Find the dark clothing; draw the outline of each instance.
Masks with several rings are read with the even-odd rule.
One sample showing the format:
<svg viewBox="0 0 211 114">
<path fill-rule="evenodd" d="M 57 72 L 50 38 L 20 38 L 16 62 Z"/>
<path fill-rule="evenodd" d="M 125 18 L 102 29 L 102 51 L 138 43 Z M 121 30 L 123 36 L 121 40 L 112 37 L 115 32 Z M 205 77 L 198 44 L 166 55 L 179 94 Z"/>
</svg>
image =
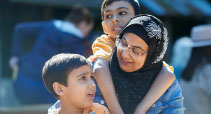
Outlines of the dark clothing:
<svg viewBox="0 0 211 114">
<path fill-rule="evenodd" d="M 148 51 L 146 60 L 144 61 L 144 65 L 139 69 L 133 72 L 126 72 L 121 69 L 117 57 L 117 52 L 118 46 L 115 48 L 111 59 L 110 68 L 111 73 L 114 85 L 121 107 L 125 114 L 133 114 L 138 105 L 142 100 L 150 88 L 153 82 L 161 70 L 163 66 L 162 60 L 166 51 L 168 42 L 167 31 L 165 27 L 161 21 L 155 17 L 150 15 L 138 15 L 131 19 L 123 29 L 118 36 L 117 41 L 122 39 L 122 36 L 126 33 L 132 33 L 138 36 L 147 43 L 148 47 Z M 183 104 L 183 98 L 181 92 L 181 88 L 176 80 L 172 85 L 161 97 L 161 98 L 156 101 L 154 108 L 153 107 L 146 113 L 153 114 L 157 114 L 162 112 L 165 113 L 182 114 L 184 113 Z M 165 99 L 162 105 L 158 105 L 161 99 Z M 131 29 L 137 29 L 134 31 Z M 144 39 L 142 38 L 144 35 Z M 141 58 L 141 56 L 138 57 Z"/>
<path fill-rule="evenodd" d="M 24 23 L 17 25 L 14 32 L 13 43 L 12 54 L 13 56 L 17 56 L 19 60 L 18 64 L 19 68 L 18 78 L 14 84 L 15 91 L 17 94 L 17 96 L 24 104 L 26 100 L 29 104 L 31 100 L 32 102 L 30 103 L 54 103 L 56 100 L 49 93 L 45 88 L 44 84 L 42 80 L 42 68 L 45 62 L 53 56 L 60 53 L 75 53 L 80 54 L 85 56 L 86 46 L 84 45 L 85 41 L 72 31 L 72 33 L 70 33 L 66 31 L 61 30 L 57 27 L 55 25 L 55 20 L 51 20 L 53 21 L 38 22 L 30 23 Z M 31 51 L 26 54 L 23 54 L 23 50 L 22 47 L 24 43 L 24 38 L 36 38 L 35 42 Z M 26 97 L 23 96 L 28 96 Z"/>
<path fill-rule="evenodd" d="M 153 82 L 157 76 L 160 71 L 162 67 L 162 62 L 158 64 L 153 66 L 153 70 L 152 68 L 147 70 L 148 71 L 138 71 L 140 70 L 133 72 L 125 72 L 120 68 L 119 63 L 117 59 L 116 52 L 116 48 L 115 51 L 114 51 L 110 65 L 110 70 L 111 72 L 114 85 L 119 101 L 120 104 L 125 114 L 133 114 L 136 108 L 141 101 L 144 97 L 150 88 Z"/>
</svg>

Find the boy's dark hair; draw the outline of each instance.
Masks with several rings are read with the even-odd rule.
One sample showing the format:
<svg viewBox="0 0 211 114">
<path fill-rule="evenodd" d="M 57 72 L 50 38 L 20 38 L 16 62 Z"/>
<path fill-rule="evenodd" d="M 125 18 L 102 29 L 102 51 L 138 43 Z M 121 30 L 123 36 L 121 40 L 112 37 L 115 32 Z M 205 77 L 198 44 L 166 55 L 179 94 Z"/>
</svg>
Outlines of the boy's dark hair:
<svg viewBox="0 0 211 114">
<path fill-rule="evenodd" d="M 133 9 L 134 9 L 135 15 L 141 14 L 141 11 L 140 6 L 138 0 L 104 0 L 101 6 L 101 16 L 103 21 L 104 19 L 104 9 L 108 6 L 114 2 L 119 1 L 125 1 L 132 5 Z"/>
<path fill-rule="evenodd" d="M 73 7 L 71 11 L 65 18 L 65 20 L 71 22 L 77 26 L 82 22 L 84 21 L 88 24 L 93 24 L 94 22 L 94 20 L 89 10 L 86 8 L 82 6 L 77 6 Z"/>
<path fill-rule="evenodd" d="M 86 59 L 86 58 L 78 54 L 68 54 L 62 53 L 54 56 L 46 62 L 43 68 L 42 73 L 42 77 L 45 85 L 48 90 L 54 97 L 58 98 L 58 96 L 55 92 L 53 88 L 53 83 L 56 82 L 57 82 L 65 86 L 69 85 L 68 84 L 67 81 L 68 77 L 68 74 L 74 70 L 75 69 L 80 67 L 84 65 L 89 65 L 89 63 Z"/>
</svg>

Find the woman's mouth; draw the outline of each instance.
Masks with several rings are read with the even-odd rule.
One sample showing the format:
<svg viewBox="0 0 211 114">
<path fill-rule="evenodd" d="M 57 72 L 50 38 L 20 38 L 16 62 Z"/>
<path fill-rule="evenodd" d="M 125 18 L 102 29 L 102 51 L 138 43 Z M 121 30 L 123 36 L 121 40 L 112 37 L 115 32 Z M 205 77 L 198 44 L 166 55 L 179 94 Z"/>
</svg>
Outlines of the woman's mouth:
<svg viewBox="0 0 211 114">
<path fill-rule="evenodd" d="M 128 60 L 121 59 L 121 64 L 125 65 L 123 66 L 128 66 L 132 64 L 134 62 L 126 61 Z"/>
</svg>

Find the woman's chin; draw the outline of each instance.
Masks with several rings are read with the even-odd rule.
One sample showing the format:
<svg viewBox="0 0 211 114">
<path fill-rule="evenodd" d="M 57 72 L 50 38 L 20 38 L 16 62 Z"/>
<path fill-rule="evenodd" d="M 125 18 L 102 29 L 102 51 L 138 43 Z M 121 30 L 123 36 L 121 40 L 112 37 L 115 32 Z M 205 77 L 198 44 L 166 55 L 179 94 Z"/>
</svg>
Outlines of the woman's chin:
<svg viewBox="0 0 211 114">
<path fill-rule="evenodd" d="M 130 68 L 130 67 L 124 65 L 120 65 L 120 68 L 125 72 L 133 72 Z"/>
</svg>

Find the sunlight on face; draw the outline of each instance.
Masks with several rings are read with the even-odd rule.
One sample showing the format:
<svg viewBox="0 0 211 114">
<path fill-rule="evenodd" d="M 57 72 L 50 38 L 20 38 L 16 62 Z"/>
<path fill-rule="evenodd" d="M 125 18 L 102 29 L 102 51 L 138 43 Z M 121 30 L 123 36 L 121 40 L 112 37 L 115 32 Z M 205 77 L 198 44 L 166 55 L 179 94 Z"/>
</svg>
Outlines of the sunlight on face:
<svg viewBox="0 0 211 114">
<path fill-rule="evenodd" d="M 112 38 L 116 38 L 116 37 L 120 32 L 122 29 L 131 18 L 135 16 L 135 13 L 133 8 L 131 4 L 126 1 L 115 1 L 104 9 L 104 19 L 102 23 L 103 28 L 105 33 L 109 35 Z"/>
<path fill-rule="evenodd" d="M 138 36 L 132 33 L 128 33 L 124 34 L 122 38 L 124 39 L 127 44 L 127 49 L 118 48 L 120 47 L 118 45 L 117 48 L 117 56 L 119 63 L 121 69 L 126 72 L 133 72 L 139 70 L 144 65 L 147 55 L 148 54 L 141 54 L 143 52 L 148 52 L 148 47 L 147 43 Z M 136 54 L 136 53 L 140 53 L 140 54 Z M 136 49 L 136 51 L 133 50 Z"/>
<path fill-rule="evenodd" d="M 86 108 L 92 106 L 92 105 L 94 98 L 96 90 L 96 86 L 94 82 L 94 78 L 95 79 L 92 73 L 91 67 L 89 65 L 85 65 L 83 66 L 82 66 L 73 70 L 73 71 L 69 73 L 68 80 L 68 85 L 65 89 L 65 101 L 66 101 L 72 104 L 73 106 L 82 108 Z"/>
</svg>

